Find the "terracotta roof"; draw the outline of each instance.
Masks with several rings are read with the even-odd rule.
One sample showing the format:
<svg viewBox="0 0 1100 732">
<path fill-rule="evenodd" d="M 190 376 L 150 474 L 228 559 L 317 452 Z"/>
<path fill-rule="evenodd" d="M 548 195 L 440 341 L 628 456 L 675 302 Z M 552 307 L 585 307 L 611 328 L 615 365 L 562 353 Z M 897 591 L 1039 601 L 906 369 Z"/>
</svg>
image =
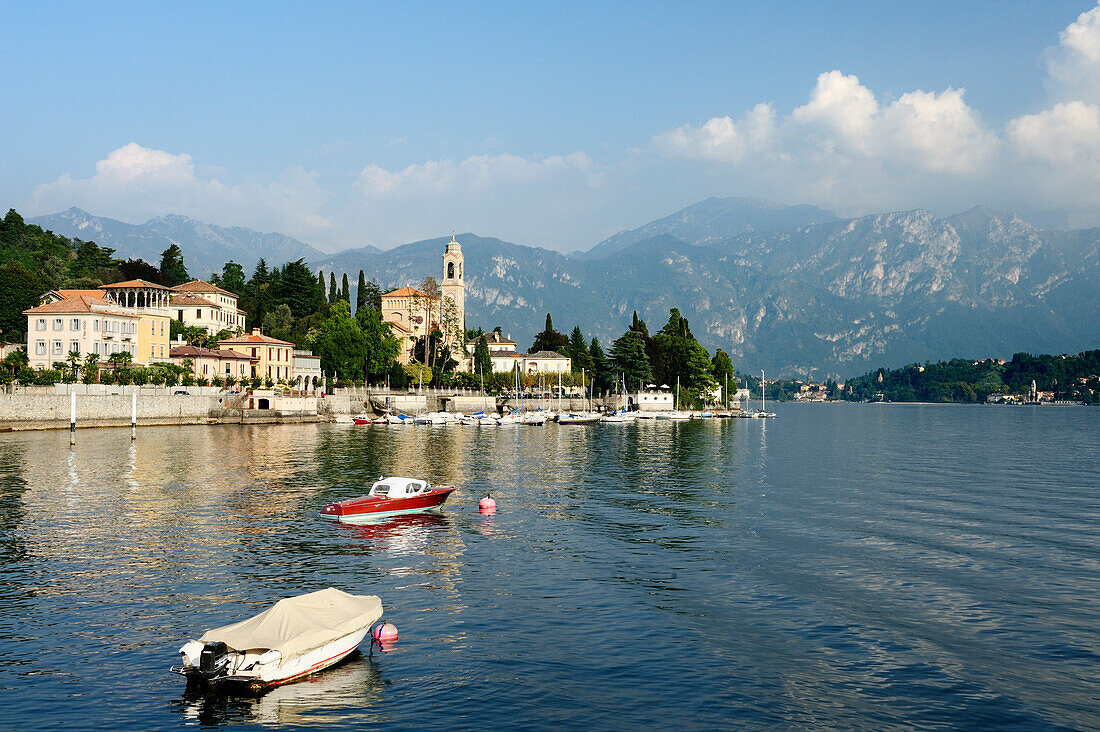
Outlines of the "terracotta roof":
<svg viewBox="0 0 1100 732">
<path fill-rule="evenodd" d="M 405 287 L 400 289 L 389 292 L 382 295 L 382 298 L 397 297 L 417 297 L 438 300 L 439 298 L 411 287 Z"/>
<path fill-rule="evenodd" d="M 172 287 L 171 289 L 177 292 L 190 292 L 219 293 L 235 297 L 237 297 L 237 295 L 210 283 L 200 280 L 194 280 L 183 284 Z"/>
<path fill-rule="evenodd" d="M 78 296 L 50 303 L 23 311 L 23 314 L 33 315 L 42 314 L 86 314 L 90 313 L 111 315 L 136 319 L 141 319 L 140 315 L 118 310 L 113 304 L 101 299 L 84 296 Z"/>
<path fill-rule="evenodd" d="M 169 307 L 196 306 L 220 309 L 222 307 L 197 295 L 188 294 L 174 295 L 170 298 Z"/>
<path fill-rule="evenodd" d="M 162 285 L 141 279 L 136 279 L 127 281 L 109 284 L 101 285 L 99 289 L 133 289 L 138 288 L 168 290 L 172 289 Z"/>
<path fill-rule="evenodd" d="M 96 299 L 103 299 L 104 293 L 97 289 L 57 289 L 50 292 L 57 295 L 62 299 L 73 298 L 80 296 L 87 296 Z"/>
<path fill-rule="evenodd" d="M 265 344 L 281 346 L 294 346 L 292 343 L 253 332 L 252 334 L 238 336 L 231 338 L 218 341 L 219 345 L 226 344 L 240 344 L 244 345 L 259 344 Z"/>
<path fill-rule="evenodd" d="M 250 356 L 238 352 L 231 349 L 210 349 L 189 345 L 172 347 L 170 351 L 170 357 L 176 358 L 197 357 L 203 357 L 225 359 L 251 360 Z"/>
</svg>

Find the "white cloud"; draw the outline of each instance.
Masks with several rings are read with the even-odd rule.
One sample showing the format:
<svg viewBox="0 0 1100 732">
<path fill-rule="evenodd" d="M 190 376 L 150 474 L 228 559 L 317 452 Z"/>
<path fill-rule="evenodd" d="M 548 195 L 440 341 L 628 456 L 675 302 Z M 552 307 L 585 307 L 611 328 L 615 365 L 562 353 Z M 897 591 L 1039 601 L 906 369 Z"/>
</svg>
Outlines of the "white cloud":
<svg viewBox="0 0 1100 732">
<path fill-rule="evenodd" d="M 472 156 L 460 162 L 450 160 L 432 161 L 410 165 L 399 171 L 390 171 L 375 165 L 367 166 L 359 175 L 356 185 L 363 195 L 368 198 L 391 197 L 417 197 L 451 195 L 470 196 L 496 186 L 534 184 L 559 174 L 570 175 L 587 170 L 593 166 L 590 159 L 583 151 L 570 154 L 537 158 L 526 158 L 510 154 Z"/>
<path fill-rule="evenodd" d="M 767 149 L 775 132 L 775 115 L 770 105 L 762 103 L 757 105 L 739 122 L 735 122 L 729 117 L 713 118 L 698 128 L 685 125 L 657 136 L 658 145 L 670 153 L 690 158 L 731 162 L 740 162 L 749 152 L 760 152 Z"/>
<path fill-rule="evenodd" d="M 309 239 L 324 235 L 332 226 L 320 210 L 329 197 L 319 185 L 317 174 L 291 167 L 270 183 L 226 184 L 213 177 L 202 178 L 197 174 L 191 156 L 147 148 L 132 142 L 116 150 L 95 164 L 95 172 L 90 178 L 76 178 L 67 173 L 51 183 L 39 185 L 32 194 L 29 210 L 35 213 L 52 213 L 74 205 L 96 214 L 137 222 L 168 213 L 188 215 L 211 223 L 248 226 L 263 231 L 277 230 L 294 237 Z"/>
<path fill-rule="evenodd" d="M 1098 6 L 1080 14 L 1077 19 L 1063 30 L 1059 37 L 1059 45 L 1047 52 L 1047 68 L 1056 96 L 1062 100 L 1100 101 L 1100 3 Z"/>
</svg>

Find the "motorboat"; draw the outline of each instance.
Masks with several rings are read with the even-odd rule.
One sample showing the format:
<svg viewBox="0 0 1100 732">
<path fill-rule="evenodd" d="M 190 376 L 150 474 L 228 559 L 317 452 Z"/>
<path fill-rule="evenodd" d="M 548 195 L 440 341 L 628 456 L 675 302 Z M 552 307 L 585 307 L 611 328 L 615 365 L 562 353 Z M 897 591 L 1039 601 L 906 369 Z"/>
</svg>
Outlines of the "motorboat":
<svg viewBox="0 0 1100 732">
<path fill-rule="evenodd" d="M 360 414 L 362 415 L 356 415 L 352 417 L 352 422 L 357 425 L 372 424 L 375 422 L 375 418 L 370 415 Z"/>
<path fill-rule="evenodd" d="M 386 423 L 392 425 L 413 424 L 413 419 L 403 414 L 396 415 L 390 414 L 386 416 Z"/>
<path fill-rule="evenodd" d="M 454 490 L 454 486 L 432 486 L 428 481 L 403 477 L 383 477 L 374 483 L 366 496 L 326 505 L 320 513 L 322 518 L 352 524 L 363 523 L 401 514 L 429 511 L 439 508 Z"/>
<path fill-rule="evenodd" d="M 243 685 L 254 693 L 297 680 L 336 664 L 354 651 L 384 611 L 378 596 L 353 595 L 334 588 L 326 589 L 280 600 L 262 613 L 242 621 L 207 631 L 197 640 L 190 640 L 179 649 L 183 663 L 170 667 L 171 672 L 187 677 L 188 681 L 210 686 Z"/>
<path fill-rule="evenodd" d="M 605 415 L 600 418 L 600 422 L 609 423 L 629 423 L 635 421 L 637 418 L 634 413 L 623 411 L 620 411 Z"/>
</svg>

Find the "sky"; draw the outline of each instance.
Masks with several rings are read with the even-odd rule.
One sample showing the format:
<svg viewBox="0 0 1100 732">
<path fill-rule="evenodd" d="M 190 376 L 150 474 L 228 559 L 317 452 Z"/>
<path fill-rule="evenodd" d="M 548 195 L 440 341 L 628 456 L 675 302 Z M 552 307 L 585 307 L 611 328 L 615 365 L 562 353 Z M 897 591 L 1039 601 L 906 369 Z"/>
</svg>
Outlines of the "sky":
<svg viewBox="0 0 1100 732">
<path fill-rule="evenodd" d="M 386 248 L 459 230 L 562 251 L 586 250 L 620 230 L 634 228 L 711 196 L 754 196 L 791 204 L 810 203 L 849 216 L 922 207 L 944 216 L 979 205 L 1011 210 L 1044 226 L 1100 226 L 1100 5 L 1084 1 L 857 2 L 257 3 L 31 3 L 0 0 L 5 31 L 0 50 L 0 205 L 32 217 L 76 207 L 133 224 L 170 213 L 293 236 L 328 252 L 368 245 Z"/>
</svg>

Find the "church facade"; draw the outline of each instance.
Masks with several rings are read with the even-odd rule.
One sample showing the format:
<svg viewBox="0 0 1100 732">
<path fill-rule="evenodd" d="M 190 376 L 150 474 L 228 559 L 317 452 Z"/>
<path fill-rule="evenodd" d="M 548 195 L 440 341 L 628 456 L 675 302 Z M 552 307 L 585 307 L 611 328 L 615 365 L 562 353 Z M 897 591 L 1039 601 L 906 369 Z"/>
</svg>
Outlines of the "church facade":
<svg viewBox="0 0 1100 732">
<path fill-rule="evenodd" d="M 465 361 L 463 347 L 465 340 L 465 311 L 464 258 L 460 245 L 453 235 L 443 254 L 443 271 L 438 294 L 425 292 L 411 287 L 405 287 L 383 294 L 381 298 L 381 313 L 383 322 L 387 322 L 400 345 L 398 360 L 405 365 L 413 360 L 413 351 L 418 340 L 427 336 L 437 329 L 443 334 L 443 343 L 450 348 L 453 358 L 459 361 L 459 369 L 463 368 Z"/>
</svg>

